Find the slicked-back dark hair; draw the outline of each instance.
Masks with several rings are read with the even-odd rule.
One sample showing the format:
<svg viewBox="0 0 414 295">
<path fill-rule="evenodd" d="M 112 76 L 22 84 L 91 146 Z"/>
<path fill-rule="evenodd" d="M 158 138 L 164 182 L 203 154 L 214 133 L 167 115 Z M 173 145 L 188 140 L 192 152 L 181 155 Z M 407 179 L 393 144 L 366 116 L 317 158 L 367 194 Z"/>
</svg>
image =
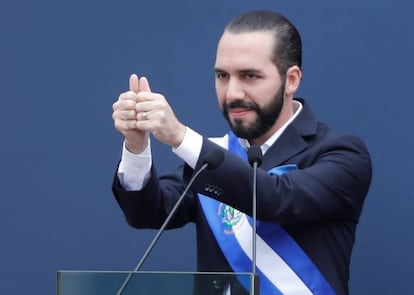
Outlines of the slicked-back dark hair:
<svg viewBox="0 0 414 295">
<path fill-rule="evenodd" d="M 292 66 L 297 65 L 300 69 L 302 65 L 302 41 L 299 33 L 293 24 L 284 16 L 278 13 L 266 10 L 260 10 L 248 12 L 234 19 L 226 26 L 224 31 L 235 34 L 240 33 L 247 33 L 261 31 L 268 31 L 273 33 L 275 42 L 272 57 L 272 61 L 277 67 L 281 75 L 285 76 L 287 70 Z"/>
</svg>

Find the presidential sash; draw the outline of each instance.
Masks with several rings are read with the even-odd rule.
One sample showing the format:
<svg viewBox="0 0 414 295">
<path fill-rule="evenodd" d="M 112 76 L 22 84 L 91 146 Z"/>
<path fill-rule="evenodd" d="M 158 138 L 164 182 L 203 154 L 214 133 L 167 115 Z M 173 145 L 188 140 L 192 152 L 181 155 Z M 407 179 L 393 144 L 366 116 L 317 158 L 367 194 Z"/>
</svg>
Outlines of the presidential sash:
<svg viewBox="0 0 414 295">
<path fill-rule="evenodd" d="M 333 289 L 307 255 L 282 227 L 275 223 L 256 221 L 256 227 L 256 248 L 257 252 L 256 259 L 256 269 L 260 276 L 260 294 L 267 295 L 279 294 L 296 295 L 335 295 Z M 221 249 L 234 272 L 250 272 L 252 267 L 252 222 L 251 217 L 227 205 L 200 194 L 198 196 L 205 216 L 214 235 Z M 229 136 L 229 150 L 246 160 L 247 155 L 236 136 L 230 131 Z M 275 175 L 281 175 L 297 168 L 294 163 L 273 168 L 267 173 Z M 248 290 L 251 283 L 241 280 L 241 282 Z"/>
</svg>

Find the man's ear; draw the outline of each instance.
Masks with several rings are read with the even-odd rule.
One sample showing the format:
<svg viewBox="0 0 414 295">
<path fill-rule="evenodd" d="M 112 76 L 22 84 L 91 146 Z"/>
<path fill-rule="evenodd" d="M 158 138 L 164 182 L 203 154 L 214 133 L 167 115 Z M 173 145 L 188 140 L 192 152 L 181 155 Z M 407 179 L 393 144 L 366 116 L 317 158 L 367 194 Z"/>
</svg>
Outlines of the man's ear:
<svg viewBox="0 0 414 295">
<path fill-rule="evenodd" d="M 285 92 L 287 96 L 293 96 L 299 87 L 302 76 L 302 71 L 296 64 L 288 69 L 286 73 L 285 88 Z"/>
</svg>

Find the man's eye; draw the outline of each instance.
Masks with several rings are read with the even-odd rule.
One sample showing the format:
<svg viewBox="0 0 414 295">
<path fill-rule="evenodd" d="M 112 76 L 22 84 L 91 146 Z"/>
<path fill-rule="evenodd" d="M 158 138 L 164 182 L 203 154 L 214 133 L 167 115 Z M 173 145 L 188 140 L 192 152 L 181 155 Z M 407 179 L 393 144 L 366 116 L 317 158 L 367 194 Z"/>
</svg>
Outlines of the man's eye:
<svg viewBox="0 0 414 295">
<path fill-rule="evenodd" d="M 220 72 L 216 73 L 216 78 L 221 79 L 225 79 L 227 76 L 227 74 L 225 73 Z"/>
<path fill-rule="evenodd" d="M 253 79 L 257 78 L 257 75 L 252 73 L 247 73 L 246 72 L 245 77 L 249 79 Z"/>
</svg>

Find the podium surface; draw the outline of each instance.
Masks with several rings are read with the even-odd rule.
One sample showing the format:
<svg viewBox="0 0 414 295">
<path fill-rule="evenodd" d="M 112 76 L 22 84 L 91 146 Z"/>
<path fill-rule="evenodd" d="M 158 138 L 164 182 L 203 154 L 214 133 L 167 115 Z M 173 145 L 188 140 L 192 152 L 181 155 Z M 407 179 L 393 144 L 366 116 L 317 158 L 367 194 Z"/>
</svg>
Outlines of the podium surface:
<svg viewBox="0 0 414 295">
<path fill-rule="evenodd" d="M 198 295 L 211 294 L 211 289 L 218 292 L 214 294 L 220 294 L 221 289 L 228 285 L 228 282 L 237 281 L 241 287 L 238 290 L 232 291 L 232 295 L 237 295 L 256 294 L 252 288 L 255 277 L 252 273 L 234 273 L 192 272 L 124 272 L 120 271 L 116 272 L 100 271 L 57 271 L 57 295 L 115 295 L 119 294 L 126 295 L 156 295 L 161 294 L 178 295 Z M 127 280 L 125 287 L 120 290 Z"/>
</svg>

